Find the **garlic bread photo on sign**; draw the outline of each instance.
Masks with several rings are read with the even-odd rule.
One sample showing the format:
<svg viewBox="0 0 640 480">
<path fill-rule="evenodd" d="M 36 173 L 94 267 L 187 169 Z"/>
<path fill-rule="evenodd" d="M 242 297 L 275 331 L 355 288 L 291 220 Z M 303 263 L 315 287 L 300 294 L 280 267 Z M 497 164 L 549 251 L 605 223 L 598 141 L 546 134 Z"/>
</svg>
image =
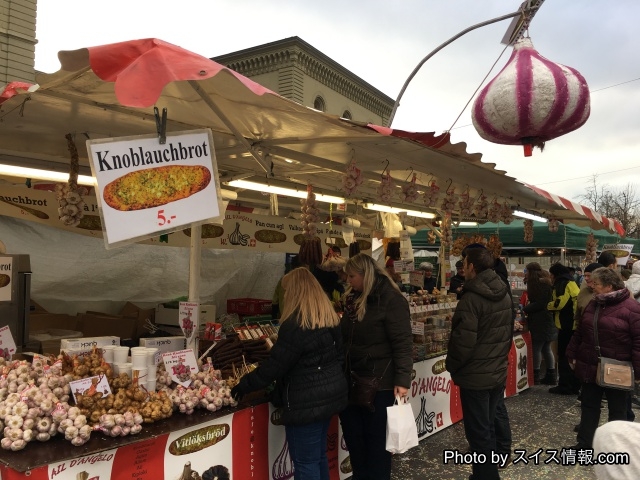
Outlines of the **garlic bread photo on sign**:
<svg viewBox="0 0 640 480">
<path fill-rule="evenodd" d="M 130 172 L 106 185 L 104 189 L 103 196 L 105 203 L 114 209 L 121 211 L 129 211 L 153 208 L 186 198 L 205 189 L 211 181 L 211 172 L 207 167 L 200 165 L 172 165 Z"/>
</svg>

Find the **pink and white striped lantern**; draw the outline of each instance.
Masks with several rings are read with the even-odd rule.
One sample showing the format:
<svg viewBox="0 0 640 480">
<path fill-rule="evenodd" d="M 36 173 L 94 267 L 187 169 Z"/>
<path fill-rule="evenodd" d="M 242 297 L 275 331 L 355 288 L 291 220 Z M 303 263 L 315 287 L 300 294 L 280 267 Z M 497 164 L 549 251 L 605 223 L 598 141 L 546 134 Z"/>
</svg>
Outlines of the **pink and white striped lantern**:
<svg viewBox="0 0 640 480">
<path fill-rule="evenodd" d="M 516 42 L 511 58 L 499 74 L 482 89 L 475 101 L 472 110 L 472 121 L 477 131 L 482 138 L 494 143 L 510 145 L 524 145 L 525 156 L 531 156 L 533 145 L 543 149 L 545 142 L 575 130 L 585 123 L 590 113 L 590 98 L 588 86 L 583 76 L 575 69 L 550 61 L 539 54 L 534 48 L 530 38 L 522 38 Z"/>
</svg>

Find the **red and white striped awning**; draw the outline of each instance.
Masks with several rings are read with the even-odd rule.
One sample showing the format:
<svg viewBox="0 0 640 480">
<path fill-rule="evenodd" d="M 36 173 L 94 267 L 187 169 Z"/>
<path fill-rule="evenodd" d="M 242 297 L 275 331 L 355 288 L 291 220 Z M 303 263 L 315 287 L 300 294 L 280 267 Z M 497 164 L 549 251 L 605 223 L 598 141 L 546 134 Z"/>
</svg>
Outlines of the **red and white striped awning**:
<svg viewBox="0 0 640 480">
<path fill-rule="evenodd" d="M 602 215 L 590 208 L 579 204 L 558 195 L 546 191 L 538 187 L 527 184 L 523 184 L 532 190 L 536 193 L 544 197 L 550 202 L 569 210 L 571 210 L 585 216 L 590 219 L 601 224 L 611 231 L 617 233 L 623 238 L 625 234 L 625 230 L 623 227 L 617 220 L 608 218 Z"/>
</svg>

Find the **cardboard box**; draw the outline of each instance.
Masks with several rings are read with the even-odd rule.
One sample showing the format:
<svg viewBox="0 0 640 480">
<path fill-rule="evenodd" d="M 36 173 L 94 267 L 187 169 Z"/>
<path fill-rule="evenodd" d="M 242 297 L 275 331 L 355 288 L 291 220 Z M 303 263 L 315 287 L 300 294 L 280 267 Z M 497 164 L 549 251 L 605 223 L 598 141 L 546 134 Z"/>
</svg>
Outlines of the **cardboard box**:
<svg viewBox="0 0 640 480">
<path fill-rule="evenodd" d="M 31 313 L 29 317 L 29 333 L 45 331 L 51 329 L 55 329 L 75 331 L 82 331 L 78 323 L 79 321 L 78 317 L 64 314 L 38 313 Z"/>
<path fill-rule="evenodd" d="M 179 309 L 167 308 L 160 304 L 155 308 L 155 323 L 159 325 L 166 325 L 179 326 Z M 208 322 L 215 322 L 216 316 L 216 305 L 210 305 L 200 304 L 199 323 L 200 325 L 204 325 Z"/>
<path fill-rule="evenodd" d="M 149 347 L 156 347 L 160 353 L 184 350 L 187 348 L 187 342 L 185 336 L 176 336 L 172 337 L 158 337 L 140 338 L 140 346 Z"/>
<path fill-rule="evenodd" d="M 120 338 L 115 336 L 103 336 L 101 337 L 88 337 L 65 339 L 61 339 L 61 350 L 73 350 L 88 351 L 94 347 L 99 347 L 111 345 L 120 345 Z"/>
<path fill-rule="evenodd" d="M 127 302 L 122 309 L 120 313 L 121 316 L 134 319 L 136 324 L 135 339 L 137 339 L 147 334 L 151 331 L 148 327 L 149 324 L 155 324 L 155 309 L 153 308 L 145 309 L 141 308 L 130 302 Z"/>
<path fill-rule="evenodd" d="M 179 326 L 179 309 L 175 308 L 166 308 L 161 304 L 156 307 L 155 312 L 155 323 L 159 325 L 168 325 Z"/>
<path fill-rule="evenodd" d="M 124 340 L 134 338 L 137 330 L 137 321 L 129 317 L 115 316 L 111 316 L 104 314 L 80 314 L 81 331 L 88 337 L 114 336 Z"/>
</svg>

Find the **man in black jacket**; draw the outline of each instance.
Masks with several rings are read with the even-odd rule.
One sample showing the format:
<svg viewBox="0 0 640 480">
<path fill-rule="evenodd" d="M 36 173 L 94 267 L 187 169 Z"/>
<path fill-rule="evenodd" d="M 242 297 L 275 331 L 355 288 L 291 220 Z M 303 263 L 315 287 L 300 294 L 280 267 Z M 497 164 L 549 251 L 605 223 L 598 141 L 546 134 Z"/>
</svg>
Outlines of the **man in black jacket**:
<svg viewBox="0 0 640 480">
<path fill-rule="evenodd" d="M 459 302 L 452 320 L 452 330 L 447 352 L 446 367 L 456 385 L 460 387 L 461 399 L 466 437 L 477 461 L 472 466 L 472 480 L 499 480 L 498 465 L 495 461 L 496 442 L 491 433 L 494 424 L 496 408 L 504 393 L 508 364 L 508 356 L 512 340 L 512 303 L 506 285 L 493 270 L 494 260 L 489 251 L 483 248 L 468 249 L 463 261 L 465 277 L 464 295 Z M 500 460 L 500 465 L 507 461 L 506 454 Z"/>
</svg>

